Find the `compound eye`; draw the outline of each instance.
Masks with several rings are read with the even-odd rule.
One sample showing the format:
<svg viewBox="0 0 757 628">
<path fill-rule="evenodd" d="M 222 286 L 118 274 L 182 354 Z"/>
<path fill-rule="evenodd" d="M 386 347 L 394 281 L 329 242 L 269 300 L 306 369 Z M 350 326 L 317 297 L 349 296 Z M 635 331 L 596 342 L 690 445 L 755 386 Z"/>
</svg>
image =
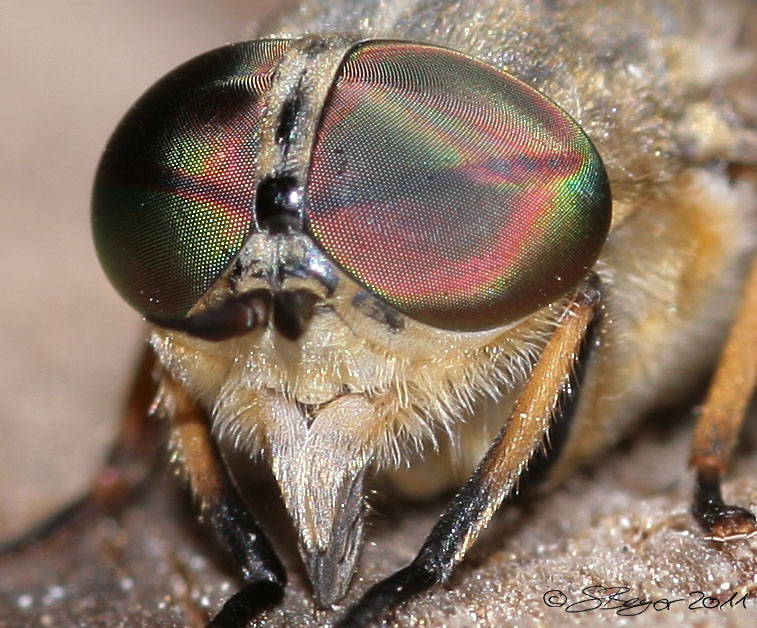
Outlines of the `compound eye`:
<svg viewBox="0 0 757 628">
<path fill-rule="evenodd" d="M 196 57 L 165 76 L 142 96 L 122 120 L 109 141 L 97 171 L 93 192 L 92 225 L 97 252 L 107 275 L 124 299 L 146 316 L 171 318 L 185 315 L 240 250 L 254 223 L 255 174 L 260 143 L 259 134 L 266 91 L 270 88 L 277 64 L 291 43 L 286 40 L 264 40 L 229 45 Z"/>
<path fill-rule="evenodd" d="M 610 184 L 600 157 L 580 127 L 552 101 L 512 76 L 474 58 L 440 47 L 402 42 L 374 41 L 357 45 L 346 56 L 328 98 L 317 133 L 307 187 L 306 223 L 310 234 L 327 254 L 351 277 L 405 315 L 438 328 L 465 331 L 485 330 L 515 321 L 562 296 L 581 281 L 596 260 L 608 233 L 611 216 Z"/>
</svg>

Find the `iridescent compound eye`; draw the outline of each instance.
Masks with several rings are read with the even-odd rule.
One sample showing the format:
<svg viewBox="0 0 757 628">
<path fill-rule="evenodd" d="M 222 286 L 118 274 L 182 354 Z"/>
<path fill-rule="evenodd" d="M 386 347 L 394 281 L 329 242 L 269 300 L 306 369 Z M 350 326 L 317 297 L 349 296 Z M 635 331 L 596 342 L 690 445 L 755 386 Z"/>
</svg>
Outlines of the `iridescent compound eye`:
<svg viewBox="0 0 757 628">
<path fill-rule="evenodd" d="M 570 291 L 595 263 L 610 227 L 611 205 L 609 182 L 598 154 L 578 125 L 552 101 L 513 77 L 476 59 L 439 47 L 404 42 L 368 41 L 350 48 L 339 67 L 316 130 L 308 172 L 297 174 L 305 180 L 304 228 L 319 247 L 356 282 L 407 316 L 439 328 L 468 331 L 498 327 L 519 319 Z M 278 65 L 293 42 L 286 40 L 263 40 L 232 45 L 206 53 L 179 67 L 151 88 L 126 115 L 108 144 L 97 173 L 93 199 L 93 229 L 98 253 L 109 278 L 126 300 L 149 318 L 174 319 L 184 316 L 230 264 L 254 228 L 258 159 L 263 118 Z"/>
<path fill-rule="evenodd" d="M 254 225 L 255 178 L 264 95 L 270 88 L 276 66 L 290 45 L 288 40 L 263 40 L 230 45 L 199 56 L 174 70 L 146 92 L 127 114 L 111 137 L 98 170 L 94 187 L 92 219 L 97 252 L 109 278 L 123 297 L 143 314 L 156 317 L 177 317 L 186 314 L 235 256 Z"/>
<path fill-rule="evenodd" d="M 578 125 L 548 98 L 506 73 L 471 57 L 438 47 L 403 42 L 375 41 L 358 45 L 346 56 L 328 98 L 317 133 L 307 186 L 307 230 L 329 256 L 357 282 L 409 317 L 439 328 L 466 331 L 484 330 L 515 321 L 565 294 L 580 281 L 595 262 L 609 230 L 611 201 L 608 177 L 596 150 Z"/>
</svg>

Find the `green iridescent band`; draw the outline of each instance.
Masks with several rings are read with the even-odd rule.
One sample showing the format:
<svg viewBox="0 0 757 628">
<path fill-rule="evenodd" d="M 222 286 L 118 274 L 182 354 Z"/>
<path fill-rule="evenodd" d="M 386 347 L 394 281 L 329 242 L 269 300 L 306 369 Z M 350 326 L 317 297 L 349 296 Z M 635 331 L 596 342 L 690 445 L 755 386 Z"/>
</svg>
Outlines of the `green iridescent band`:
<svg viewBox="0 0 757 628">
<path fill-rule="evenodd" d="M 111 281 L 127 301 L 146 316 L 171 318 L 185 315 L 239 251 L 254 225 L 255 175 L 259 150 L 259 129 L 263 111 L 263 97 L 272 84 L 275 67 L 291 43 L 287 40 L 264 40 L 230 45 L 204 54 L 175 69 L 144 94 L 123 119 L 108 143 L 97 173 L 93 195 L 92 222 L 97 253 Z"/>
</svg>

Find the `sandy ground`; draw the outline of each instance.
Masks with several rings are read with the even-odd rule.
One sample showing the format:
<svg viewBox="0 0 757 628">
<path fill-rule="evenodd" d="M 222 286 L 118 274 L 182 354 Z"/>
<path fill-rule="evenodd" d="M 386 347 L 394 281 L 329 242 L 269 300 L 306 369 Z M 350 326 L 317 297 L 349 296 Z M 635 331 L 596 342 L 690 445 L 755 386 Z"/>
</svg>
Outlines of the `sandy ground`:
<svg viewBox="0 0 757 628">
<path fill-rule="evenodd" d="M 113 126 L 138 93 L 166 71 L 195 53 L 244 36 L 252 19 L 262 19 L 268 9 L 240 0 L 206 3 L 73 0 L 30 3 L 6 0 L 0 25 L 0 72 L 6 87 L 0 91 L 0 203 L 0 292 L 2 296 L 0 386 L 0 537 L 15 533 L 77 495 L 97 468 L 114 431 L 119 401 L 140 343 L 140 319 L 112 290 L 98 266 L 90 240 L 88 206 L 92 174 L 99 154 Z M 753 596 L 757 545 L 751 541 L 720 548 L 703 540 L 687 511 L 690 479 L 684 470 L 689 438 L 685 427 L 662 436 L 642 429 L 631 449 L 613 452 L 596 471 L 578 476 L 559 492 L 503 512 L 454 581 L 404 611 L 397 624 L 412 626 L 588 625 L 673 625 L 752 626 L 757 604 L 750 596 L 747 612 L 726 603 L 733 591 Z M 119 518 L 94 517 L 64 538 L 0 567 L 0 627 L 101 625 L 156 626 L 199 625 L 236 584 L 231 572 L 203 559 L 208 550 L 175 497 L 178 489 L 166 479 Z M 353 597 L 376 577 L 409 561 L 433 519 L 433 508 L 389 510 L 376 521 Z M 580 589 L 591 584 L 631 586 L 627 597 L 686 599 L 665 610 L 648 609 L 643 616 L 621 618 L 612 610 L 569 613 L 565 607 L 581 598 Z M 306 589 L 293 558 L 295 574 L 285 608 L 262 619 L 260 625 L 322 625 L 335 614 L 313 615 Z M 741 457 L 727 490 L 744 504 L 757 503 L 757 463 L 754 455 Z M 725 607 L 708 611 L 687 608 L 696 589 L 717 597 Z M 91 562 L 103 545 L 125 548 L 116 564 Z M 565 592 L 567 601 L 556 609 L 547 606 L 543 595 L 554 588 Z M 151 578 L 167 574 L 152 590 Z"/>
</svg>

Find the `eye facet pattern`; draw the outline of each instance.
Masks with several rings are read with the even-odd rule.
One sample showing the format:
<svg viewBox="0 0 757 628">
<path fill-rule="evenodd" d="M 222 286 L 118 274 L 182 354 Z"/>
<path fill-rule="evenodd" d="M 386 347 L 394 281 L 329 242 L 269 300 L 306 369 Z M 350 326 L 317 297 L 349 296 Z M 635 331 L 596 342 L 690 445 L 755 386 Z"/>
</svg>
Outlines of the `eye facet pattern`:
<svg viewBox="0 0 757 628">
<path fill-rule="evenodd" d="M 96 248 L 107 275 L 126 301 L 145 315 L 158 318 L 173 318 L 185 315 L 231 262 L 254 227 L 255 176 L 260 143 L 259 134 L 265 98 L 272 84 L 276 66 L 291 44 L 288 40 L 262 40 L 229 45 L 201 55 L 172 71 L 144 94 L 122 120 L 110 140 L 98 168 L 93 191 L 92 223 Z"/>
<path fill-rule="evenodd" d="M 574 288 L 595 262 L 609 230 L 611 211 L 610 183 L 598 153 L 576 122 L 548 98 L 507 73 L 471 57 L 437 46 L 389 41 L 368 41 L 357 45 L 346 55 L 325 105 L 315 141 L 306 191 L 306 229 L 323 250 L 351 277 L 399 311 L 416 320 L 444 329 L 475 331 L 497 327 L 518 320 Z"/>
<path fill-rule="evenodd" d="M 576 122 L 548 98 L 507 73 L 464 54 L 436 46 L 396 41 L 365 41 L 348 50 L 336 74 L 315 132 L 304 197 L 305 231 L 335 264 L 372 294 L 406 316 L 438 328 L 475 332 L 514 322 L 567 293 L 579 283 L 597 259 L 610 227 L 611 201 L 609 181 L 598 153 Z M 274 235 L 303 227 L 273 228 L 287 216 L 261 216 L 255 199 L 266 191 L 257 173 L 262 121 L 278 65 L 292 45 L 290 40 L 263 40 L 230 45 L 201 55 L 174 70 L 144 94 L 116 128 L 101 161 L 94 185 L 92 219 L 97 251 L 108 276 L 124 298 L 144 315 L 160 321 L 185 316 L 228 266 L 255 228 Z"/>
</svg>

